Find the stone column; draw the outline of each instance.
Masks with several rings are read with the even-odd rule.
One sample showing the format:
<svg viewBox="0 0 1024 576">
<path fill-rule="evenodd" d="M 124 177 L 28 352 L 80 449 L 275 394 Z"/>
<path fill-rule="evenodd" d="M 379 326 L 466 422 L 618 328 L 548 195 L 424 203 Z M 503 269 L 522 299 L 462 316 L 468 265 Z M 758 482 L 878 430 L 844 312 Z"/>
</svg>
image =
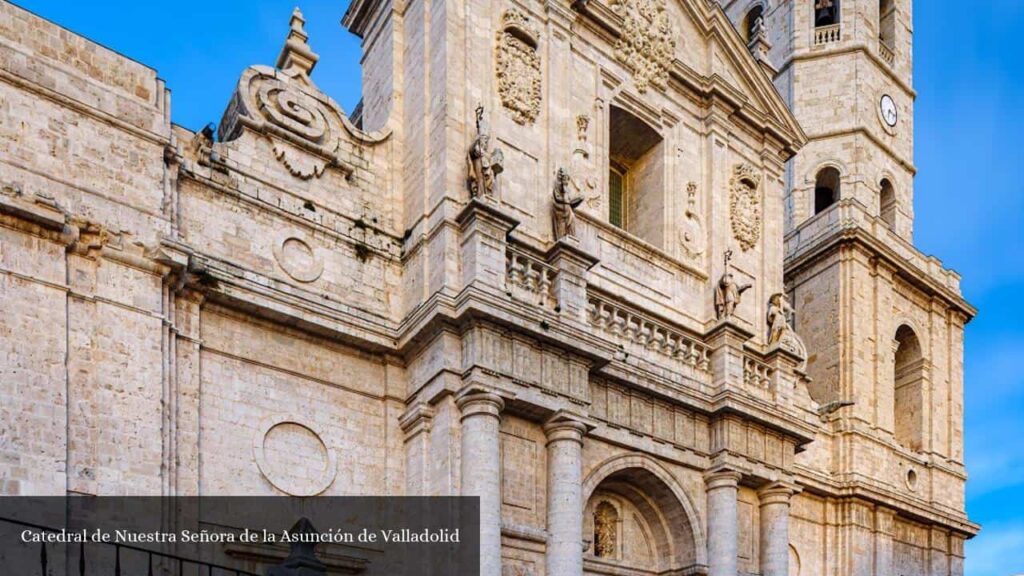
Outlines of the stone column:
<svg viewBox="0 0 1024 576">
<path fill-rule="evenodd" d="M 705 477 L 707 504 L 708 528 L 707 532 L 709 576 L 738 576 L 738 525 L 737 506 L 738 484 L 742 474 L 734 471 L 724 470 L 709 473 Z"/>
<path fill-rule="evenodd" d="M 549 422 L 546 426 L 548 462 L 548 495 L 547 518 L 548 539 L 547 543 L 546 574 L 562 576 L 583 576 L 582 553 L 583 528 L 582 475 L 582 439 L 587 430 L 585 425 L 579 421 L 566 419 Z"/>
<path fill-rule="evenodd" d="M 499 395 L 475 390 L 463 395 L 456 401 L 462 413 L 461 448 L 461 494 L 465 496 L 478 496 L 480 500 L 480 531 L 481 565 L 480 576 L 501 576 L 501 470 L 499 429 L 500 414 L 505 404 Z"/>
<path fill-rule="evenodd" d="M 789 521 L 790 503 L 794 490 L 782 484 L 773 484 L 761 490 L 759 494 L 760 500 L 760 562 L 762 576 L 789 576 L 788 562 L 789 558 Z"/>
</svg>

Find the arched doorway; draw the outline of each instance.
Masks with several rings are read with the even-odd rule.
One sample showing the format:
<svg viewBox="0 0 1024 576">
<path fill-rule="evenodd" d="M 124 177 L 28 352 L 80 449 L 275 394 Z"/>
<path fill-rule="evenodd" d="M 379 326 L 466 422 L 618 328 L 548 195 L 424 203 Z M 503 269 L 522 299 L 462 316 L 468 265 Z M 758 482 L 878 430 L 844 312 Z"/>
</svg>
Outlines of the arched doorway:
<svg viewBox="0 0 1024 576">
<path fill-rule="evenodd" d="M 584 574 L 604 574 L 639 575 L 673 573 L 706 564 L 703 540 L 692 507 L 676 482 L 663 468 L 647 458 L 634 456 L 608 462 L 592 474 L 585 484 L 584 535 L 589 544 L 584 554 Z"/>
</svg>

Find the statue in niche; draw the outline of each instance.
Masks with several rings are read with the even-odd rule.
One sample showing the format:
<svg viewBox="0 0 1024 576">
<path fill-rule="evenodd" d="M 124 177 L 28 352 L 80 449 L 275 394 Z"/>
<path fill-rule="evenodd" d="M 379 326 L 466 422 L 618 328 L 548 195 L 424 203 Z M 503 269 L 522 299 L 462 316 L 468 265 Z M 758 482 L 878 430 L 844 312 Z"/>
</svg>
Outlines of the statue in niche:
<svg viewBox="0 0 1024 576">
<path fill-rule="evenodd" d="M 697 183 L 689 182 L 687 186 L 688 204 L 684 214 L 684 218 L 679 230 L 679 240 L 685 254 L 691 261 L 696 260 L 704 254 L 706 246 L 706 235 L 697 204 Z"/>
<path fill-rule="evenodd" d="M 613 505 L 606 501 L 602 501 L 597 506 L 594 512 L 594 556 L 605 558 L 611 558 L 616 555 L 617 541 L 618 512 Z"/>
<path fill-rule="evenodd" d="M 500 149 L 493 149 L 490 140 L 489 127 L 484 119 L 484 106 L 478 106 L 476 110 L 476 119 L 477 135 L 467 155 L 468 181 L 469 191 L 472 198 L 481 197 L 493 199 L 497 188 L 497 178 L 503 171 L 503 155 Z"/>
<path fill-rule="evenodd" d="M 750 283 L 741 285 L 736 283 L 734 276 L 731 270 L 731 265 L 732 251 L 727 249 L 724 255 L 725 268 L 722 276 L 715 290 L 715 309 L 717 318 L 720 320 L 726 319 L 731 317 L 740 303 L 743 293 L 752 287 Z"/>
<path fill-rule="evenodd" d="M 576 237 L 576 209 L 584 200 L 580 194 L 574 194 L 575 186 L 568 172 L 563 168 L 558 168 L 555 185 L 553 191 L 553 204 L 552 217 L 554 232 L 554 239 L 557 241 L 567 237 Z"/>
</svg>

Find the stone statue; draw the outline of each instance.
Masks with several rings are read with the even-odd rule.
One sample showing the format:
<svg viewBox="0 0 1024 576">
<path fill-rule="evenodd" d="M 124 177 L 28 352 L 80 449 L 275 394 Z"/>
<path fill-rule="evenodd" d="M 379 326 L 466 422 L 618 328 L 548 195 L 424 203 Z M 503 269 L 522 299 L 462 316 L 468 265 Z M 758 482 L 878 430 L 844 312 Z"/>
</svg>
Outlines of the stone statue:
<svg viewBox="0 0 1024 576">
<path fill-rule="evenodd" d="M 715 308 L 717 319 L 722 320 L 731 317 L 734 313 L 736 308 L 739 304 L 743 293 L 752 287 L 751 283 L 740 285 L 736 283 L 733 275 L 730 269 L 730 263 L 732 255 L 732 250 L 727 250 L 724 255 L 725 269 L 715 291 Z"/>
<path fill-rule="evenodd" d="M 574 184 L 568 172 L 563 168 L 558 168 L 555 185 L 553 191 L 553 205 L 552 216 L 555 241 L 560 240 L 566 237 L 576 237 L 576 218 L 575 209 L 585 200 L 582 196 L 573 194 Z"/>
<path fill-rule="evenodd" d="M 768 341 L 769 345 L 777 344 L 782 341 L 788 332 L 792 331 L 791 319 L 794 311 L 784 293 L 779 293 L 774 295 L 770 299 L 767 313 L 768 335 Z"/>
<path fill-rule="evenodd" d="M 784 293 L 777 293 L 770 298 L 767 314 L 768 332 L 768 343 L 770 347 L 777 347 L 790 352 L 804 361 L 801 365 L 801 369 L 805 368 L 807 353 L 805 345 L 792 327 L 792 318 L 794 311 Z"/>
<path fill-rule="evenodd" d="M 478 106 L 476 113 L 477 136 L 472 145 L 467 156 L 468 184 L 471 197 L 480 197 L 493 198 L 497 187 L 497 177 L 503 170 L 503 155 L 500 149 L 495 149 L 491 147 L 489 128 L 483 118 L 484 110 L 483 106 Z"/>
</svg>

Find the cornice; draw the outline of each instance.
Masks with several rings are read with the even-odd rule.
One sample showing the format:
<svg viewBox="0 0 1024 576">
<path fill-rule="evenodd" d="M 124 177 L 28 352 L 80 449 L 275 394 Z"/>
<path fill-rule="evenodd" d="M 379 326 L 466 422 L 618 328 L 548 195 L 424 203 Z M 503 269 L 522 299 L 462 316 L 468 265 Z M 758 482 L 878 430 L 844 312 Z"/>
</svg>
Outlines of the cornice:
<svg viewBox="0 0 1024 576">
<path fill-rule="evenodd" d="M 937 297 L 970 319 L 977 315 L 977 309 L 970 305 L 960 293 L 943 284 L 932 274 L 920 268 L 900 255 L 889 241 L 902 243 L 902 247 L 916 255 L 923 261 L 929 261 L 931 257 L 922 254 L 913 245 L 895 237 L 883 240 L 864 228 L 857 219 L 842 220 L 819 235 L 810 239 L 792 253 L 787 253 L 784 264 L 784 273 L 787 277 L 801 273 L 805 269 L 824 258 L 843 245 L 852 245 L 865 250 L 867 254 L 880 259 L 889 264 L 899 276 L 931 297 Z M 870 218 L 862 205 L 854 199 L 845 199 L 837 203 L 828 210 L 810 219 L 786 235 L 785 242 L 794 241 L 805 230 L 822 218 L 828 218 L 831 211 L 845 209 L 857 210 L 866 218 Z M 956 274 L 944 269 L 947 273 Z"/>
</svg>

